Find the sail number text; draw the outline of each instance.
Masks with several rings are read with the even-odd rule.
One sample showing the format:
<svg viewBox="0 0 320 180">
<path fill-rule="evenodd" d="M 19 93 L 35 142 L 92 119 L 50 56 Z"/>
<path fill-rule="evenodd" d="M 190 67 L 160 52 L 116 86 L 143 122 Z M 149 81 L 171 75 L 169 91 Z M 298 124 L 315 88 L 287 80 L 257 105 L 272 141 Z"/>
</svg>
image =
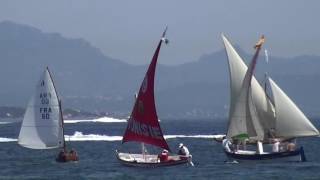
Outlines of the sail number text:
<svg viewBox="0 0 320 180">
<path fill-rule="evenodd" d="M 52 111 L 50 107 L 40 107 L 39 111 L 40 111 L 41 120 L 42 119 L 50 119 L 50 115 Z M 40 103 L 43 105 L 48 105 L 50 104 L 51 94 L 52 93 L 40 93 Z"/>
</svg>

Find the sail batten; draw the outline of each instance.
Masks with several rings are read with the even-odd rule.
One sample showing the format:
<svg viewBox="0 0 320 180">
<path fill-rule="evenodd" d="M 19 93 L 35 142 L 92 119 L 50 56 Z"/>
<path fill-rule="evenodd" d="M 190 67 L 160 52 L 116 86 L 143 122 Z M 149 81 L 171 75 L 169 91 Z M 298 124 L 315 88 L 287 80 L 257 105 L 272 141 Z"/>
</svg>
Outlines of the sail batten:
<svg viewBox="0 0 320 180">
<path fill-rule="evenodd" d="M 21 146 L 33 149 L 50 149 L 55 148 L 62 147 L 64 139 L 63 138 L 61 123 L 62 119 L 60 117 L 60 110 L 58 101 L 58 97 L 51 77 L 48 69 L 46 69 L 40 79 L 36 87 L 36 90 L 27 107 L 26 110 L 19 135 L 18 142 Z"/>
<path fill-rule="evenodd" d="M 122 143 L 130 141 L 142 142 L 148 144 L 154 145 L 165 149 L 170 150 L 168 145 L 163 136 L 163 134 L 159 123 L 155 105 L 154 94 L 154 80 L 157 61 L 162 43 L 163 42 L 167 42 L 164 37 L 166 30 L 165 30 L 161 39 L 157 47 L 153 57 L 143 81 L 140 87 L 139 92 L 137 97 L 129 120 L 128 121 L 128 125 L 122 140 Z"/>
<path fill-rule="evenodd" d="M 282 90 L 270 77 L 268 79 L 270 83 L 271 89 L 274 97 L 276 113 L 276 119 L 275 134 L 277 137 L 288 138 L 297 137 L 314 136 L 318 136 L 319 132 L 310 121 L 304 114 L 295 104 Z"/>
</svg>

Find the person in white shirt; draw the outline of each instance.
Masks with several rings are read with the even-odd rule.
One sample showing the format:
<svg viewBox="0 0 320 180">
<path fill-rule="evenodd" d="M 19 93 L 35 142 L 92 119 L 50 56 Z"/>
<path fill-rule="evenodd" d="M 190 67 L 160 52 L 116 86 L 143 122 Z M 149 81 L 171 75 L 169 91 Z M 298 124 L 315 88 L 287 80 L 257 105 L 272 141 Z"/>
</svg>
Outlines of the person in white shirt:
<svg viewBox="0 0 320 180">
<path fill-rule="evenodd" d="M 190 153 L 187 147 L 182 144 L 184 143 L 180 143 L 179 146 L 179 148 L 178 155 L 189 156 L 190 154 Z"/>
<path fill-rule="evenodd" d="M 222 145 L 224 149 L 228 152 L 231 152 L 230 146 L 233 144 L 225 137 L 223 137 Z"/>
<path fill-rule="evenodd" d="M 273 142 L 272 151 L 275 152 L 279 152 L 279 148 L 280 142 L 277 140 L 275 140 L 274 144 Z"/>
</svg>

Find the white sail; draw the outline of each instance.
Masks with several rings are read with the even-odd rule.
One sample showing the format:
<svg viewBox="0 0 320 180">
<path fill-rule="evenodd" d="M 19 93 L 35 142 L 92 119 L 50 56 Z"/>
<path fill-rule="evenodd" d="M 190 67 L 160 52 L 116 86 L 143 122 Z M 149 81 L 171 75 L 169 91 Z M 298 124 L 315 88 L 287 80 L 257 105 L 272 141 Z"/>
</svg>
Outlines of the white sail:
<svg viewBox="0 0 320 180">
<path fill-rule="evenodd" d="M 59 102 L 55 88 L 48 69 L 46 69 L 36 87 L 36 90 L 34 95 L 31 99 L 27 107 L 22 124 L 18 140 L 18 143 L 22 146 L 33 149 L 48 149 L 60 147 L 63 147 L 63 140 L 62 120 L 60 114 Z"/>
<path fill-rule="evenodd" d="M 248 115 L 243 113 L 246 110 L 237 110 L 236 106 L 240 107 L 241 106 L 246 107 L 248 110 L 246 103 L 249 100 L 244 100 L 243 98 L 237 99 L 241 96 L 243 96 L 241 92 L 242 91 L 243 81 L 248 68 L 242 59 L 235 50 L 231 44 L 223 34 L 222 37 L 225 47 L 227 53 L 228 59 L 230 78 L 230 85 L 231 93 L 230 100 L 229 123 L 227 137 L 230 138 L 237 135 L 242 134 L 246 127 L 243 125 L 246 120 L 242 119 L 248 117 Z M 249 102 L 249 106 L 251 103 L 251 107 L 254 103 L 255 108 L 250 108 L 251 110 L 255 110 L 256 115 L 251 116 L 252 121 L 255 127 L 255 130 L 257 134 L 257 139 L 264 139 L 269 129 L 274 127 L 268 127 L 273 124 L 273 122 L 275 119 L 274 114 L 274 110 L 273 106 L 270 101 L 267 97 L 263 89 L 253 75 L 251 82 L 251 98 L 252 102 Z M 240 103 L 242 105 L 237 105 Z M 261 127 L 257 127 L 260 125 Z"/>
<path fill-rule="evenodd" d="M 257 133 L 254 126 L 253 121 L 254 120 L 252 117 L 251 112 L 256 112 L 254 111 L 250 111 L 250 105 L 252 102 L 248 100 L 251 99 L 250 92 L 250 86 L 251 76 L 249 72 L 254 70 L 252 69 L 254 68 L 252 64 L 250 64 L 249 68 L 246 73 L 238 96 L 235 101 L 234 107 L 234 111 L 232 112 L 231 113 L 230 120 L 230 124 L 228 129 L 227 136 L 229 138 L 231 138 L 235 136 L 244 136 L 253 137 L 257 136 Z"/>
<path fill-rule="evenodd" d="M 277 137 L 291 138 L 294 137 L 315 136 L 319 136 L 319 132 L 313 125 L 309 120 L 303 113 L 295 104 L 277 85 L 270 77 L 268 79 L 270 83 L 275 103 L 276 115 L 276 120 L 275 133 Z"/>
</svg>

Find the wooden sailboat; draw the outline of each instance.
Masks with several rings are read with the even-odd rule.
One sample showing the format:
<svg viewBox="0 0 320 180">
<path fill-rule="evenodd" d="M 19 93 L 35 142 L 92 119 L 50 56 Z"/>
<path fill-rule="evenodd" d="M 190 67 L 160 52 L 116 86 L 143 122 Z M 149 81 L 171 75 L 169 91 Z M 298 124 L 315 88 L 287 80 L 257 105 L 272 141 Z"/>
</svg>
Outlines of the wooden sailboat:
<svg viewBox="0 0 320 180">
<path fill-rule="evenodd" d="M 222 35 L 228 58 L 230 77 L 231 98 L 230 107 L 228 129 L 225 142 L 223 144 L 224 150 L 228 157 L 239 161 L 266 160 L 277 160 L 275 159 L 294 161 L 304 161 L 305 157 L 303 147 L 297 148 L 294 143 L 285 141 L 296 139 L 297 137 L 312 136 L 320 135 L 318 131 L 299 109 L 269 77 L 269 80 L 273 95 L 273 101 L 268 95 L 255 78 L 253 74 L 257 60 L 261 47 L 264 42 L 264 36 L 255 46 L 256 51 L 252 60 L 248 68 L 224 35 Z M 273 144 L 273 150 L 265 150 L 263 146 L 272 146 L 266 144 Z M 252 144 L 256 144 L 255 149 L 250 149 L 250 146 L 246 147 L 245 143 Z M 228 148 L 230 141 L 233 147 Z M 240 143 L 243 147 L 242 149 L 238 148 Z"/>
<path fill-rule="evenodd" d="M 67 153 L 67 150 L 64 135 L 64 124 L 61 107 L 61 102 L 56 91 L 53 80 L 48 67 L 47 67 L 44 72 L 41 78 L 36 87 L 36 90 L 34 95 L 29 102 L 24 117 L 21 127 L 18 139 L 18 144 L 24 147 L 32 149 L 45 149 L 62 148 L 56 160 L 59 162 L 76 161 L 78 160 L 77 153 L 73 150 Z"/>
<path fill-rule="evenodd" d="M 149 144 L 158 147 L 162 148 L 166 151 L 171 151 L 164 137 L 159 123 L 158 118 L 156 111 L 154 96 L 154 79 L 157 61 L 161 46 L 163 42 L 167 43 L 168 41 L 165 37 L 166 32 L 167 28 L 166 28 L 158 45 L 155 52 L 146 74 L 142 83 L 131 114 L 130 119 L 129 117 L 127 128 L 123 137 L 122 143 L 133 141 L 141 143 L 142 150 L 141 154 L 135 154 L 116 151 L 116 156 L 119 161 L 125 165 L 132 166 L 145 167 L 149 167 L 168 166 L 188 163 L 191 162 L 191 155 L 183 156 L 185 155 L 169 155 L 166 160 L 163 161 L 159 159 L 158 154 L 150 154 L 146 153 L 144 144 Z"/>
</svg>

